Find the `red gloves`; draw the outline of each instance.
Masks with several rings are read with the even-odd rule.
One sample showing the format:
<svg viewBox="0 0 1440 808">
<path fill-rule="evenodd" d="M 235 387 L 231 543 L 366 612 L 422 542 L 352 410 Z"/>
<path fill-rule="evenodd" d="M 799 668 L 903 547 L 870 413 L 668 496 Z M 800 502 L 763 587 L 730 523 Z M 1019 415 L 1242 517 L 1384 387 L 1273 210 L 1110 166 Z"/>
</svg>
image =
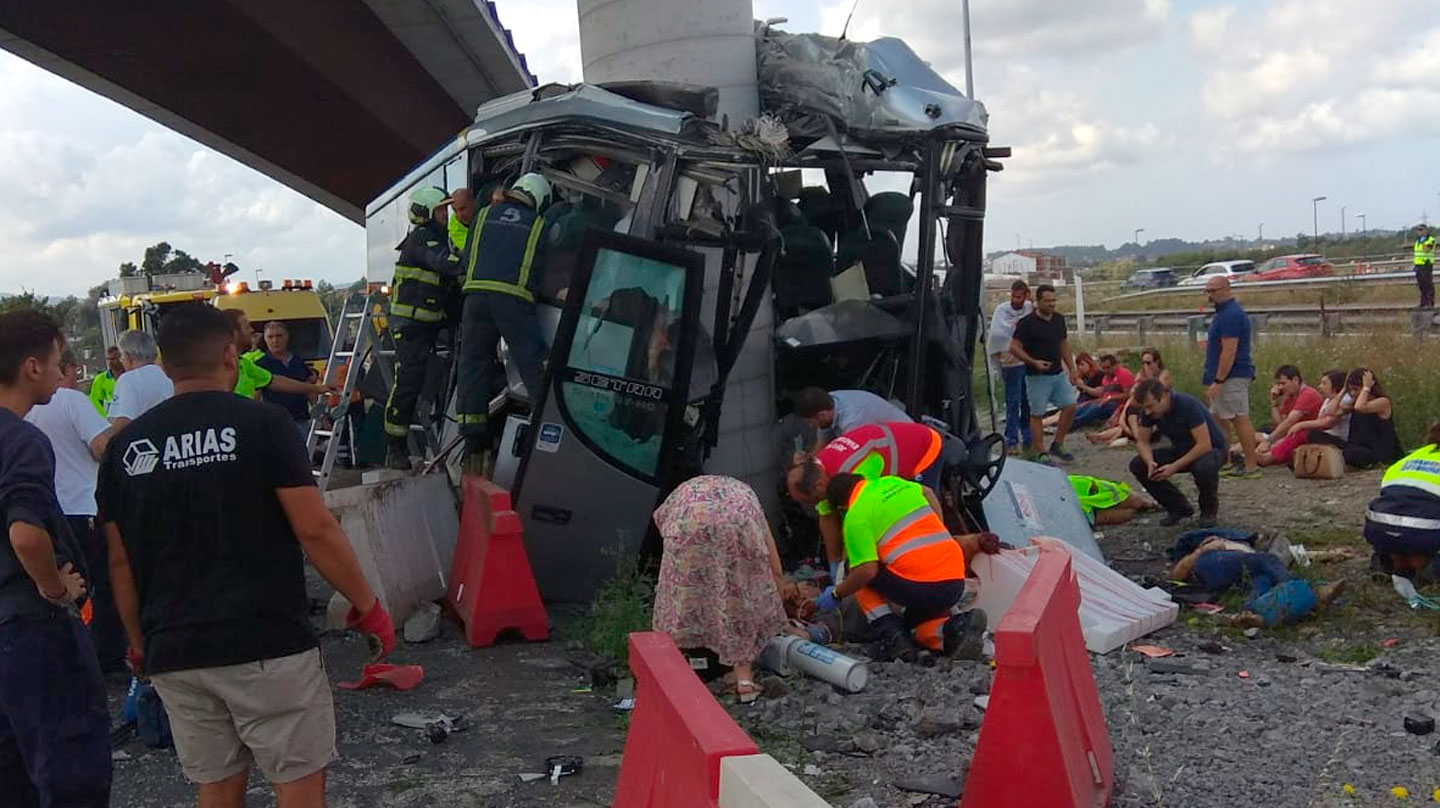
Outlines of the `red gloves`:
<svg viewBox="0 0 1440 808">
<path fill-rule="evenodd" d="M 362 617 L 355 607 L 351 607 L 346 616 L 347 626 L 366 634 L 371 644 L 372 658 L 377 661 L 385 658 L 393 649 L 395 642 L 395 630 L 391 619 L 377 597 L 374 606 Z"/>
<path fill-rule="evenodd" d="M 144 669 L 144 665 L 145 657 L 143 651 L 139 650 L 132 646 L 127 646 L 126 653 L 126 660 L 134 677 L 145 678 Z"/>
</svg>

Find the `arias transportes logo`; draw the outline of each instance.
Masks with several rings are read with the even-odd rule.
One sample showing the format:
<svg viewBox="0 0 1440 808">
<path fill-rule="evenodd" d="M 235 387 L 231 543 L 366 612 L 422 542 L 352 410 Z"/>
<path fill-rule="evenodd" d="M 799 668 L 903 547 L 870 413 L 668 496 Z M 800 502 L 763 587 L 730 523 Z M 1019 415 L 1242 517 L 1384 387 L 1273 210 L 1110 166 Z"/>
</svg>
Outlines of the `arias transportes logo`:
<svg viewBox="0 0 1440 808">
<path fill-rule="evenodd" d="M 123 467 L 129 476 L 139 476 L 151 473 L 159 462 L 160 452 L 149 439 L 143 438 L 131 443 L 126 449 L 122 457 Z"/>
</svg>

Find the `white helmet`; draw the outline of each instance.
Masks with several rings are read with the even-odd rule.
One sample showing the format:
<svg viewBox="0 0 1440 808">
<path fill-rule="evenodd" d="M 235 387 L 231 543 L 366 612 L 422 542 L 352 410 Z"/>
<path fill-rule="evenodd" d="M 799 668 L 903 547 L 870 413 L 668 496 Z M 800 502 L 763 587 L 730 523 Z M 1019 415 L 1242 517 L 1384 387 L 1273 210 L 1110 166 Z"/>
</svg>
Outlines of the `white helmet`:
<svg viewBox="0 0 1440 808">
<path fill-rule="evenodd" d="M 536 172 L 530 172 L 519 177 L 512 185 L 512 190 L 521 192 L 528 196 L 534 204 L 537 211 L 543 210 L 549 203 L 552 192 L 550 182 L 543 174 Z"/>
<path fill-rule="evenodd" d="M 441 189 L 437 187 L 425 187 L 416 190 L 410 195 L 408 217 L 411 223 L 417 225 L 424 224 L 432 218 L 435 209 L 449 202 L 448 195 Z"/>
</svg>

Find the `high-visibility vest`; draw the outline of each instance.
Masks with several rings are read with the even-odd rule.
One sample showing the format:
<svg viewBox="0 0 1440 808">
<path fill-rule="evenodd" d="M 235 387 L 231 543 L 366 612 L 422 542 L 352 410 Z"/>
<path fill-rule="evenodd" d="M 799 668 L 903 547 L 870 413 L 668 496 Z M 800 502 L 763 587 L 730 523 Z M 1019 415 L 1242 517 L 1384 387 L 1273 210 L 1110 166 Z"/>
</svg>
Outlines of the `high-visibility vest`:
<svg viewBox="0 0 1440 808">
<path fill-rule="evenodd" d="M 1436 245 L 1436 240 L 1435 236 L 1432 235 L 1421 238 L 1417 237 L 1414 244 L 1413 251 L 1415 265 L 1433 265 L 1435 257 Z"/>
<path fill-rule="evenodd" d="M 919 484 L 899 477 L 883 477 L 877 480 L 863 480 L 853 489 L 843 525 L 843 530 L 852 565 L 876 561 L 895 575 L 914 582 L 935 582 L 964 579 L 966 570 L 963 552 L 930 504 Z M 874 546 L 873 559 L 867 551 Z"/>
<path fill-rule="evenodd" d="M 1391 465 L 1383 476 L 1381 486 L 1382 492 L 1393 485 L 1414 488 L 1440 498 L 1440 447 L 1432 444 L 1418 449 Z"/>
<path fill-rule="evenodd" d="M 466 252 L 462 287 L 464 292 L 495 292 L 513 295 L 531 303 L 534 299 L 531 273 L 545 228 L 545 219 L 531 208 L 513 201 L 506 201 L 483 209 L 477 216 Z"/>
<path fill-rule="evenodd" d="M 112 372 L 108 369 L 93 378 L 89 396 L 91 402 L 102 416 L 106 415 L 109 402 L 114 394 L 116 379 Z"/>
<path fill-rule="evenodd" d="M 463 255 L 470 228 L 457 215 L 451 215 L 447 225 L 450 243 L 456 255 Z"/>
</svg>

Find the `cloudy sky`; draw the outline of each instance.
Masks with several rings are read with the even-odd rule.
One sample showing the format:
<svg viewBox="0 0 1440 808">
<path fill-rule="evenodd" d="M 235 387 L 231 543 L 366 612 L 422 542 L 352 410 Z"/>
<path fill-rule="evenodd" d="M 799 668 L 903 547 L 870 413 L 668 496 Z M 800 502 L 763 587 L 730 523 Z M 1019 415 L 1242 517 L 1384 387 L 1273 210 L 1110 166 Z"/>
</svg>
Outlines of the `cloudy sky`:
<svg viewBox="0 0 1440 808">
<path fill-rule="evenodd" d="M 1143 238 L 1254 237 L 1261 222 L 1268 237 L 1310 230 L 1312 197 L 1321 195 L 1321 230 L 1339 231 L 1343 205 L 1352 231 L 1365 212 L 1368 226 L 1397 228 L 1440 213 L 1440 23 L 1432 0 L 1085 0 L 972 0 L 977 94 L 990 109 L 992 142 L 1015 149 L 1005 171 L 990 181 L 987 249 L 1066 243 L 1120 245 L 1143 226 Z M 263 266 L 268 277 L 306 276 L 347 282 L 363 274 L 363 234 L 358 227 L 244 166 L 10 55 L 0 57 L 0 292 L 81 293 L 162 238 L 204 260 L 230 254 L 247 270 Z M 850 37 L 900 36 L 959 86 L 964 86 L 959 0 L 859 1 Z M 541 80 L 576 81 L 581 71 L 574 0 L 499 0 L 500 14 Z M 756 17 L 788 16 L 787 29 L 839 34 L 851 0 L 755 0 Z"/>
</svg>

